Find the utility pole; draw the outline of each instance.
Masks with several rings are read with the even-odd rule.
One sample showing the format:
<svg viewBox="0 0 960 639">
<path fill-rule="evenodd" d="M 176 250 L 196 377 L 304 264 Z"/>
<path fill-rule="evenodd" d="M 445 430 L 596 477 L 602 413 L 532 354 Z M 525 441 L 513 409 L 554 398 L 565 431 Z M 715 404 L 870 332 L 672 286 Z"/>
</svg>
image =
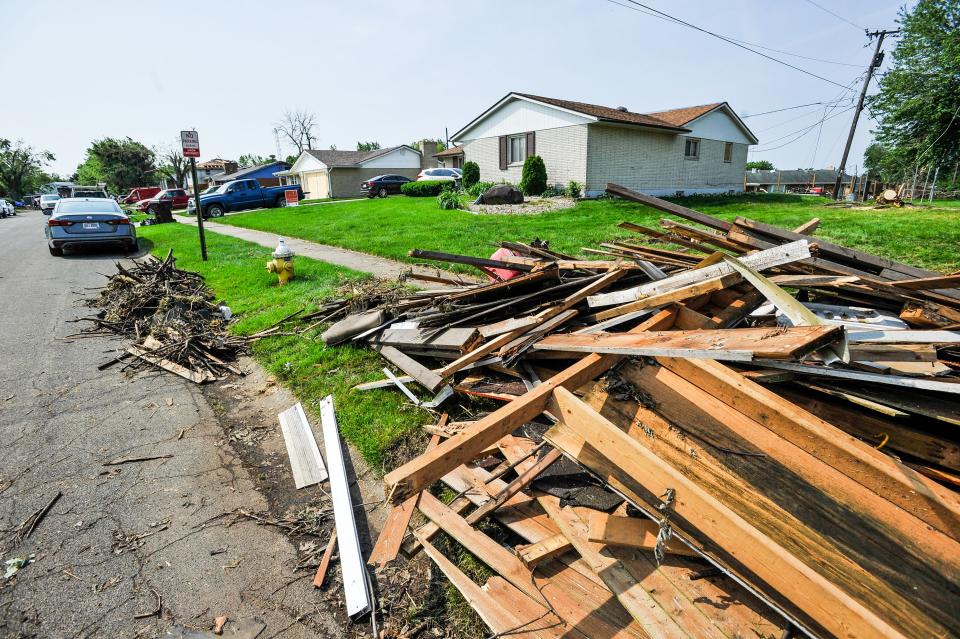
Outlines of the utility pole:
<svg viewBox="0 0 960 639">
<path fill-rule="evenodd" d="M 900 30 L 880 30 L 882 31 L 867 32 L 867 36 L 871 38 L 878 37 L 876 47 L 865 77 L 844 150 L 837 174 L 834 191 L 834 200 L 840 200 L 840 188 L 846 164 L 860 114 L 862 110 L 870 81 L 875 70 L 879 68 L 882 63 L 884 55 L 881 50 L 882 42 L 887 35 L 897 35 Z"/>
<path fill-rule="evenodd" d="M 934 192 L 939 171 L 939 165 L 937 165 L 935 169 L 933 180 L 929 194 L 929 201 L 932 205 L 933 201 Z"/>
</svg>

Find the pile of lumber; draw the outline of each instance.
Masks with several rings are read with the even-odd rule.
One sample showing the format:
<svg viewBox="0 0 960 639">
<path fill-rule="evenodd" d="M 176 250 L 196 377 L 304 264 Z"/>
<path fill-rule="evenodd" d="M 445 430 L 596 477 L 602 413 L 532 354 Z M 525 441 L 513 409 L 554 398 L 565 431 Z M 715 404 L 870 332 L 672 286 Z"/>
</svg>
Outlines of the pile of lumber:
<svg viewBox="0 0 960 639">
<path fill-rule="evenodd" d="M 420 257 L 465 264 L 509 278 L 411 296 L 347 317 L 334 332 L 338 341 L 366 342 L 402 373 L 357 388 L 396 386 L 420 405 L 436 406 L 455 392 L 498 402 L 490 413 L 461 422 L 444 418 L 424 428 L 434 437 L 427 451 L 385 475 L 386 492 L 395 506 L 368 562 L 377 566 L 423 551 L 454 584 L 495 634 L 523 637 L 771 637 L 800 632 L 816 637 L 943 637 L 960 635 L 960 378 L 960 275 L 940 275 L 814 237 L 815 221 L 792 231 L 741 217 L 729 222 L 610 184 L 607 191 L 687 220 L 664 219 L 657 230 L 626 222 L 620 226 L 654 241 L 622 240 L 583 250 L 603 257 L 591 262 L 515 241 L 500 244 L 514 255 L 497 261 L 417 250 Z M 441 533 L 476 556 L 495 574 L 481 585 L 464 574 L 436 542 Z M 439 481 L 456 494 L 445 504 L 431 491 Z M 427 523 L 410 524 L 418 511 Z"/>
<path fill-rule="evenodd" d="M 128 369 L 159 368 L 198 383 L 221 379 L 229 373 L 242 374 L 233 363 L 246 349 L 250 340 L 263 336 L 242 337 L 229 334 L 223 308 L 215 303 L 215 298 L 199 274 L 178 269 L 171 250 L 162 261 L 151 256 L 128 267 L 117 262 L 117 272 L 110 277 L 107 284 L 89 304 L 99 310 L 96 315 L 78 320 L 92 323 L 80 335 L 115 334 L 131 338 L 134 342 L 118 356 L 101 365 L 102 369 L 124 360 Z"/>
</svg>

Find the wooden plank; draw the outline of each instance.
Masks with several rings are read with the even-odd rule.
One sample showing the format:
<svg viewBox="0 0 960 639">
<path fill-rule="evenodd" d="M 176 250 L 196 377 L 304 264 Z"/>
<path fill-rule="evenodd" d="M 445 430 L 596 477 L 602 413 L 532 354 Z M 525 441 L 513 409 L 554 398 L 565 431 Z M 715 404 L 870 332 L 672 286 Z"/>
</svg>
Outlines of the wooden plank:
<svg viewBox="0 0 960 639">
<path fill-rule="evenodd" d="M 821 255 L 842 261 L 847 260 L 859 264 L 863 264 L 878 269 L 887 269 L 918 278 L 935 277 L 939 274 L 884 258 L 861 251 L 852 249 L 817 238 L 816 242 Z M 765 234 L 786 242 L 804 239 L 803 235 L 777 226 L 737 216 L 735 223 L 739 226 Z"/>
<path fill-rule="evenodd" d="M 599 511 L 592 511 L 588 518 L 588 530 L 587 539 L 592 542 L 600 544 L 618 546 L 652 551 L 656 545 L 659 526 L 655 521 L 645 518 L 618 516 Z M 671 538 L 663 545 L 666 553 L 695 557 L 699 559 L 700 555 L 681 542 Z"/>
<path fill-rule="evenodd" d="M 324 482 L 328 475 L 311 427 L 303 410 L 302 406 L 299 402 L 292 407 L 282 412 L 278 416 L 291 467 L 296 489 Z"/>
<path fill-rule="evenodd" d="M 960 287 L 960 275 L 954 275 L 936 276 L 930 277 L 899 280 L 890 283 L 892 286 L 909 290 L 929 290 L 955 288 Z"/>
<path fill-rule="evenodd" d="M 638 581 L 618 559 L 603 551 L 603 547 L 587 540 L 587 526 L 570 507 L 560 507 L 557 499 L 546 496 L 538 498 L 539 503 L 584 560 L 603 581 L 624 607 L 652 637 L 693 639 L 706 636 L 723 637 L 722 633 L 710 625 L 682 628 L 674 619 Z M 707 634 L 699 634 L 707 628 Z"/>
<path fill-rule="evenodd" d="M 212 374 L 207 371 L 196 371 L 164 358 L 153 355 L 151 351 L 137 346 L 131 346 L 127 348 L 127 352 L 158 367 L 168 371 L 195 383 L 201 384 L 216 379 Z"/>
<path fill-rule="evenodd" d="M 511 332 L 521 329 L 529 328 L 539 323 L 539 319 L 534 316 L 527 316 L 523 317 L 513 317 L 491 324 L 479 327 L 479 333 L 484 339 Z"/>
<path fill-rule="evenodd" d="M 425 552 L 477 613 L 487 626 L 497 634 L 510 631 L 521 625 L 521 621 L 503 607 L 493 598 L 461 571 L 449 560 L 425 539 L 420 539 L 421 543 Z M 520 636 L 543 636 L 535 633 L 530 635 L 524 633 Z"/>
<path fill-rule="evenodd" d="M 393 507 L 387 517 L 372 551 L 367 560 L 368 565 L 382 567 L 397 557 L 418 499 L 420 495 L 413 495 L 400 504 Z M 428 445 L 427 450 L 434 448 L 440 441 L 440 435 L 433 435 Z M 443 413 L 436 427 L 441 429 L 446 425 L 448 418 L 448 413 Z"/>
<path fill-rule="evenodd" d="M 660 231 L 625 221 L 617 225 L 620 227 L 638 233 L 646 235 L 660 241 L 674 244 L 692 249 L 699 252 L 708 253 L 712 252 L 711 248 L 696 242 L 691 241 L 684 237 Z"/>
<path fill-rule="evenodd" d="M 937 350 L 935 346 L 926 344 L 863 343 L 850 345 L 851 362 L 934 362 L 938 360 Z"/>
<path fill-rule="evenodd" d="M 449 350 L 462 353 L 470 349 L 477 340 L 478 332 L 476 328 L 468 327 L 455 327 L 431 335 L 432 329 L 405 329 L 387 328 L 368 339 L 371 343 L 395 347 L 402 350 L 417 349 L 442 350 Z"/>
<path fill-rule="evenodd" d="M 393 502 L 398 503 L 425 488 L 459 466 L 473 459 L 476 453 L 496 444 L 500 438 L 539 415 L 544 409 L 554 388 L 561 386 L 577 388 L 620 362 L 623 357 L 593 354 L 583 358 L 577 363 L 518 398 L 477 421 L 457 435 L 448 439 L 432 450 L 428 451 L 385 475 L 384 480 L 388 495 L 393 495 Z M 665 330 L 671 326 L 676 317 L 677 309 L 667 309 L 634 328 L 631 332 L 640 332 L 656 329 Z"/>
<path fill-rule="evenodd" d="M 671 519 L 676 532 L 708 554 L 713 561 L 730 570 L 732 558 L 737 558 L 736 573 L 770 601 L 789 607 L 794 622 L 816 634 L 829 634 L 851 638 L 906 639 L 906 635 L 802 562 L 637 441 L 629 436 L 564 389 L 556 389 L 551 408 L 562 420 L 547 433 L 547 440 L 607 481 L 615 480 L 614 486 L 636 506 L 647 510 L 651 507 L 648 495 L 664 495 L 670 488 L 679 498 L 673 502 Z"/>
<path fill-rule="evenodd" d="M 587 318 L 586 321 L 602 321 L 643 310 L 665 306 L 671 303 L 678 302 L 710 292 L 722 290 L 741 281 L 741 276 L 734 273 L 696 283 L 659 294 L 645 297 L 634 302 L 618 306 L 598 312 Z"/>
<path fill-rule="evenodd" d="M 781 437 L 810 453 L 872 491 L 952 537 L 960 540 L 960 501 L 954 493 L 920 476 L 888 456 L 839 431 L 825 420 L 780 397 L 777 393 L 754 382 L 719 362 L 665 359 L 658 360 L 662 365 L 737 411 L 752 418 Z"/>
<path fill-rule="evenodd" d="M 555 449 L 549 451 L 541 458 L 524 470 L 501 491 L 485 504 L 473 512 L 465 519 L 469 524 L 473 525 L 480 521 L 532 482 L 542 472 L 561 457 L 561 452 Z"/>
<path fill-rule="evenodd" d="M 797 405 L 827 420 L 832 424 L 850 434 L 863 439 L 874 448 L 895 450 L 928 463 L 935 464 L 960 473 L 960 446 L 955 442 L 922 430 L 911 428 L 909 422 L 901 423 L 896 420 L 865 413 L 842 404 L 807 395 L 788 388 L 777 389 L 779 393 Z"/>
<path fill-rule="evenodd" d="M 704 268 L 687 270 L 671 276 L 665 279 L 643 284 L 639 286 L 609 293 L 592 295 L 587 300 L 590 307 L 606 306 L 629 303 L 645 297 L 660 294 L 709 279 L 734 273 L 735 269 L 729 263 L 719 263 Z M 756 270 L 762 270 L 810 258 L 809 245 L 805 239 L 798 242 L 787 244 L 744 256 L 741 261 Z"/>
<path fill-rule="evenodd" d="M 725 231 L 731 227 L 730 223 L 665 200 L 629 189 L 613 183 L 607 183 L 605 192 L 633 201 L 638 202 L 655 209 L 676 215 L 718 230 Z"/>
<path fill-rule="evenodd" d="M 821 222 L 821 218 L 815 217 L 795 228 L 792 232 L 803 235 L 812 235 L 819 226 Z"/>
<path fill-rule="evenodd" d="M 893 330 L 862 328 L 851 328 L 848 332 L 848 341 L 852 344 L 856 343 L 925 344 L 960 344 L 960 331 L 946 330 Z"/>
<path fill-rule="evenodd" d="M 575 628 L 567 629 L 565 621 L 556 614 L 526 597 L 516 588 L 503 578 L 496 576 L 491 576 L 482 588 L 495 603 L 522 622 L 519 628 L 500 632 L 502 637 L 513 637 L 518 636 L 523 637 L 530 636 L 535 632 L 542 633 L 554 639 L 591 639 Z"/>
<path fill-rule="evenodd" d="M 376 350 L 386 359 L 392 364 L 408 375 L 412 377 L 421 385 L 432 392 L 436 392 L 444 383 L 444 379 L 433 371 L 394 347 L 390 346 L 375 346 Z"/>
<path fill-rule="evenodd" d="M 750 361 L 756 359 L 797 359 L 837 340 L 844 333 L 841 326 L 797 326 L 788 328 L 758 328 L 647 332 L 643 334 L 608 333 L 580 334 L 553 334 L 534 345 L 534 349 L 570 352 L 607 353 L 628 356 L 658 356 L 696 358 L 737 361 Z"/>
<path fill-rule="evenodd" d="M 526 566 L 532 568 L 538 564 L 544 562 L 551 560 L 573 549 L 568 539 L 561 533 L 535 543 L 522 546 L 517 549 L 517 555 Z"/>
<path fill-rule="evenodd" d="M 318 568 L 312 583 L 315 588 L 320 588 L 323 586 L 325 579 L 336 543 L 337 534 L 336 533 L 336 527 L 332 530 Z"/>
<path fill-rule="evenodd" d="M 736 243 L 726 239 L 725 235 L 721 234 L 716 231 L 712 231 L 692 226 L 667 219 L 661 219 L 659 222 L 661 226 L 675 233 L 699 240 L 704 243 L 723 249 L 732 251 L 738 254 L 743 253 L 743 247 Z"/>
</svg>

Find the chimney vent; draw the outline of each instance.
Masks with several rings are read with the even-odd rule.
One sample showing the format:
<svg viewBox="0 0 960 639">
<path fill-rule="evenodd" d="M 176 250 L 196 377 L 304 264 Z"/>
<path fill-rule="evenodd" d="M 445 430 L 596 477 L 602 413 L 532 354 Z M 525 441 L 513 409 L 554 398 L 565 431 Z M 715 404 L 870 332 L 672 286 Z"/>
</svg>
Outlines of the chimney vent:
<svg viewBox="0 0 960 639">
<path fill-rule="evenodd" d="M 617 111 L 624 112 L 628 112 L 628 110 L 626 107 L 622 106 L 618 106 L 617 109 Z"/>
</svg>

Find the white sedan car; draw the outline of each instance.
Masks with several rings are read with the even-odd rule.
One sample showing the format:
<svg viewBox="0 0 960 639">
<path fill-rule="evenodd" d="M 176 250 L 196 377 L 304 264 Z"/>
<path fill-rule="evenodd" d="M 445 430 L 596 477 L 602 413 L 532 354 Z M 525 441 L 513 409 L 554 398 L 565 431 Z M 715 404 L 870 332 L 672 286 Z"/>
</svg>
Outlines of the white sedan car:
<svg viewBox="0 0 960 639">
<path fill-rule="evenodd" d="M 15 207 L 11 202 L 5 199 L 0 198 L 0 216 L 4 217 L 16 215 Z"/>
<path fill-rule="evenodd" d="M 422 170 L 417 177 L 417 181 L 453 181 L 458 187 L 462 179 L 462 174 L 459 169 L 439 167 L 440 168 L 430 168 Z"/>
</svg>

